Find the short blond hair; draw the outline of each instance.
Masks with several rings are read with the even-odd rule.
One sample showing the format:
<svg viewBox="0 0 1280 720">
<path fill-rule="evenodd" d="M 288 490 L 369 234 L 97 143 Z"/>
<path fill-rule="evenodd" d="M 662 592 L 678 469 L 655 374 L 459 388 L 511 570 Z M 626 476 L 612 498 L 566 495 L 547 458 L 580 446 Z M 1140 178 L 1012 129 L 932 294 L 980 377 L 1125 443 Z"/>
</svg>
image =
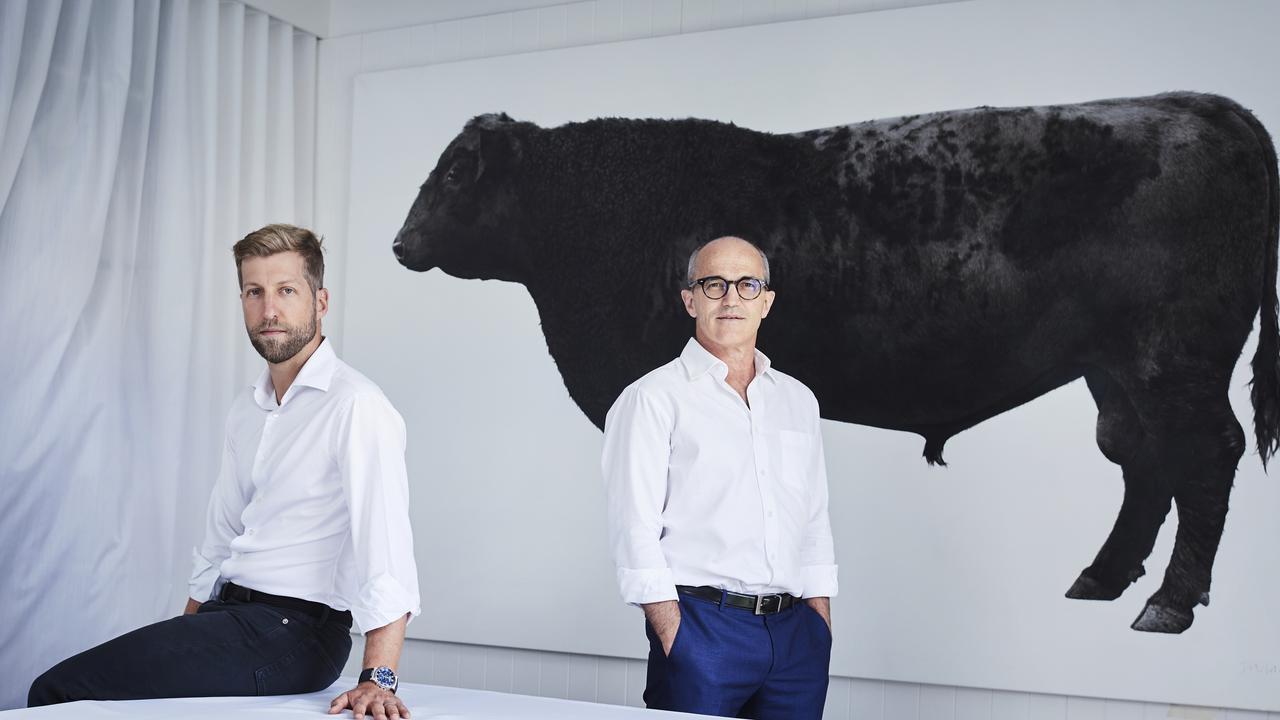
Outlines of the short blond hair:
<svg viewBox="0 0 1280 720">
<path fill-rule="evenodd" d="M 248 257 L 266 257 L 285 252 L 298 252 L 304 260 L 304 276 L 314 295 L 317 290 L 323 287 L 324 265 L 322 239 L 308 229 L 286 224 L 270 224 L 248 234 L 233 246 L 233 253 L 236 263 L 238 283 L 243 287 L 243 278 L 241 272 L 241 264 Z"/>
</svg>

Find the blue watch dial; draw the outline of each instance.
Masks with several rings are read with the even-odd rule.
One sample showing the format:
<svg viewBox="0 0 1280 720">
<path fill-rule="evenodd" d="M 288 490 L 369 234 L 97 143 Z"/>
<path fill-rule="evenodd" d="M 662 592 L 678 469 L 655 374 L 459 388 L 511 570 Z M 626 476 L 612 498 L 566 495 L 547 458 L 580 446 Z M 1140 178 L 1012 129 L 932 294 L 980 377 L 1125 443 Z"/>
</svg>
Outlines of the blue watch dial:
<svg viewBox="0 0 1280 720">
<path fill-rule="evenodd" d="M 389 667 L 381 666 L 374 669 L 372 678 L 377 685 L 385 689 L 393 689 L 396 685 L 396 674 Z"/>
</svg>

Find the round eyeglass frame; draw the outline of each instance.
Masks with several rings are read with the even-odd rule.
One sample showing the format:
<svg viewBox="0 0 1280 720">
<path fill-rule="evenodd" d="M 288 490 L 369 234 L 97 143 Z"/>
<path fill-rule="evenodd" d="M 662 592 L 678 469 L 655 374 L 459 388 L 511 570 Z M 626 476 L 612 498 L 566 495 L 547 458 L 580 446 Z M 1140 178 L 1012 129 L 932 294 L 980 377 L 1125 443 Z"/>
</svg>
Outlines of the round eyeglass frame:
<svg viewBox="0 0 1280 720">
<path fill-rule="evenodd" d="M 709 300 L 720 300 L 728 294 L 730 284 L 735 287 L 738 295 L 743 301 L 749 301 L 757 298 L 770 287 L 762 279 L 750 276 L 745 276 L 732 281 L 720 276 L 707 276 L 693 281 L 689 286 L 690 290 L 695 285 L 700 286 L 703 293 Z M 707 283 L 714 280 L 724 283 L 723 292 L 717 295 L 708 289 Z M 745 287 L 748 292 L 743 292 Z"/>
</svg>

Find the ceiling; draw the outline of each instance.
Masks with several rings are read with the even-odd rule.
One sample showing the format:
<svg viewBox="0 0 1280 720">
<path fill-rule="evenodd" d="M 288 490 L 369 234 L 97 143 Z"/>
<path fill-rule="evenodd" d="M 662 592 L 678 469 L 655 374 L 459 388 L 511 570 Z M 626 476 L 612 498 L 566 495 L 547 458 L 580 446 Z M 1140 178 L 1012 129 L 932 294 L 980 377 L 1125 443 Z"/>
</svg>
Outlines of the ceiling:
<svg viewBox="0 0 1280 720">
<path fill-rule="evenodd" d="M 321 38 L 326 38 L 559 5 L 575 4 L 586 0 L 241 0 L 247 4 Z M 775 11 L 786 6 L 798 6 L 780 14 L 793 16 L 811 14 L 832 15 L 948 2 L 956 0 L 827 0 L 820 2 L 813 0 L 772 0 Z M 730 5 L 751 2 L 769 4 L 770 0 L 717 0 Z M 649 0 L 604 0 L 615 2 L 636 2 Z M 673 0 L 689 3 L 697 0 Z"/>
<path fill-rule="evenodd" d="M 566 0 L 242 0 L 247 4 L 315 35 L 324 38 L 480 16 L 565 4 Z"/>
</svg>

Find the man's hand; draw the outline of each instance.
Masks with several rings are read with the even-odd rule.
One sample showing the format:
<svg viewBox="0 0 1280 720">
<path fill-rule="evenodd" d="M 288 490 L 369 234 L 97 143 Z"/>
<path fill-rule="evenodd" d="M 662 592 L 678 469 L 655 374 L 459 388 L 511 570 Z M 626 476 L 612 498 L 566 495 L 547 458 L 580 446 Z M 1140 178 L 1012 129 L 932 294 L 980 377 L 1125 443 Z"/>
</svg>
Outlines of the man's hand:
<svg viewBox="0 0 1280 720">
<path fill-rule="evenodd" d="M 681 615 L 678 602 L 671 600 L 642 605 L 646 618 L 656 633 L 663 647 L 664 655 L 669 656 L 681 619 Z"/>
<path fill-rule="evenodd" d="M 355 719 L 360 720 L 367 714 L 378 720 L 410 717 L 407 706 L 391 692 L 378 687 L 371 679 L 358 684 L 355 689 L 341 694 L 330 703 L 329 714 L 338 714 L 349 708 L 353 711 Z M 374 668 L 384 666 L 395 669 L 401 652 L 408 618 L 407 614 L 384 626 L 370 631 L 365 635 L 364 668 Z"/>
<path fill-rule="evenodd" d="M 195 614 L 200 606 L 201 603 L 191 598 L 188 598 L 183 614 L 188 615 Z"/>
<path fill-rule="evenodd" d="M 339 714 L 350 707 L 356 720 L 361 720 L 366 713 L 377 720 L 410 718 L 408 707 L 393 693 L 378 687 L 373 681 L 366 681 L 358 684 L 355 689 L 343 693 L 333 700 L 328 711 L 329 714 Z"/>
<path fill-rule="evenodd" d="M 806 598 L 805 601 L 809 606 L 819 614 L 826 623 L 830 632 L 832 625 L 830 610 L 829 597 L 814 597 L 812 598 Z"/>
</svg>

